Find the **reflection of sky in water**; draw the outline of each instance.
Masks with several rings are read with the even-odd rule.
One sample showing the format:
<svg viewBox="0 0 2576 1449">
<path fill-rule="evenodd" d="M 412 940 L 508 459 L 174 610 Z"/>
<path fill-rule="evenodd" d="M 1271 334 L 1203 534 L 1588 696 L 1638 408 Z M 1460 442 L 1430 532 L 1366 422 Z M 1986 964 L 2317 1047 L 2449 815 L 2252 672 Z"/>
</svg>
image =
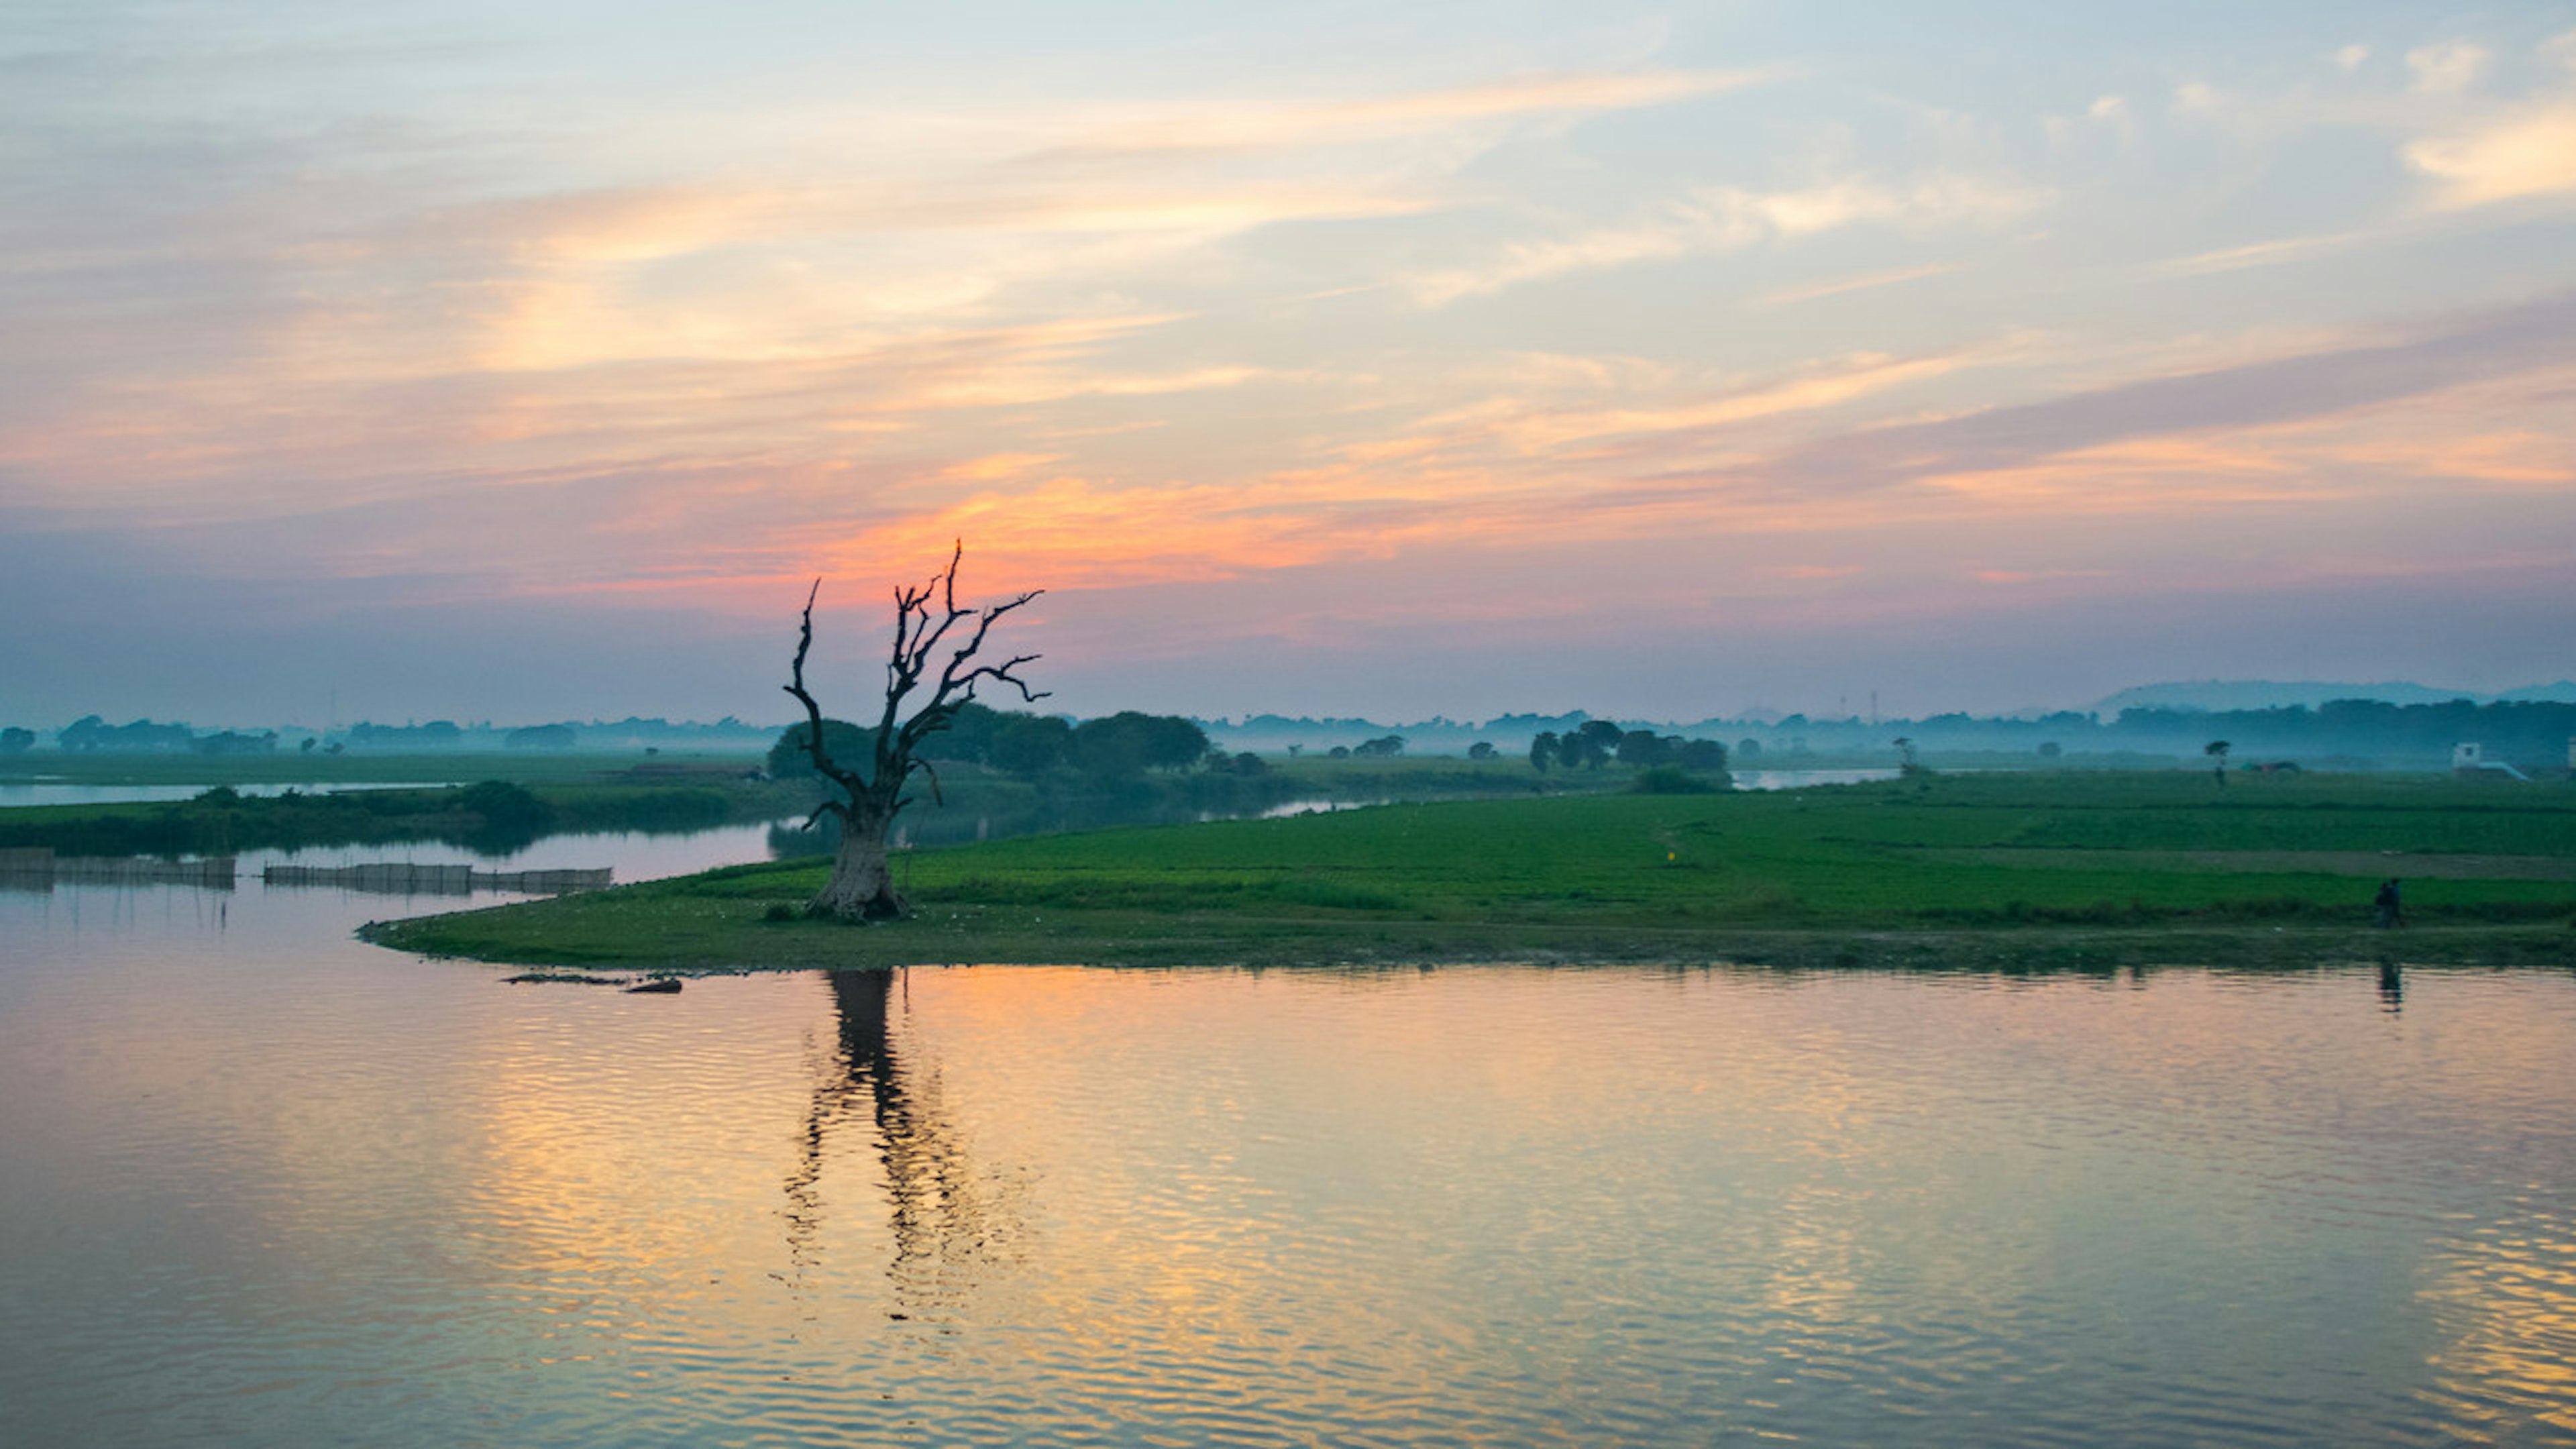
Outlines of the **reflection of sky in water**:
<svg viewBox="0 0 2576 1449">
<path fill-rule="evenodd" d="M 1300 799 L 1280 803 L 1261 809 L 1257 818 L 1269 819 L 1282 818 L 1313 813 L 1325 813 L 1372 808 L 1389 803 L 1382 799 L 1351 801 L 1320 799 Z M 1228 817 L 1213 811 L 1199 813 L 1203 823 Z"/>
<path fill-rule="evenodd" d="M 79 890 L 38 877 L 0 875 L 0 893 L 60 894 L 64 914 L 75 921 L 85 913 L 117 920 L 134 913 L 172 918 L 177 913 L 199 912 L 228 922 L 254 897 L 270 894 L 301 898 L 321 893 L 362 895 L 382 902 L 375 915 L 399 915 L 458 908 L 463 904 L 452 894 L 359 891 L 337 886 L 269 886 L 262 881 L 263 869 L 275 863 L 324 868 L 376 863 L 469 866 L 479 872 L 611 869 L 616 883 L 628 883 L 771 859 L 769 826 L 755 824 L 676 834 L 611 833 L 556 835 L 503 855 L 481 855 L 463 846 L 434 842 L 407 842 L 243 851 L 234 856 L 234 890 L 212 892 L 206 901 L 164 898 L 198 893 L 181 887 L 155 886 Z M 523 894 L 476 888 L 474 896 L 493 899 L 525 899 Z"/>
<path fill-rule="evenodd" d="M 1852 769 L 1737 769 L 1731 772 L 1734 788 L 1745 790 L 1779 790 L 1821 785 L 1853 784 L 1896 779 L 1900 771 L 1890 768 L 1856 768 Z"/>
<path fill-rule="evenodd" d="M 1812 786 L 1861 783 L 1898 778 L 1896 769 L 1857 768 L 1853 769 L 1804 769 L 1734 770 L 1731 774 L 1733 789 L 1763 791 L 1803 788 Z M 1300 799 L 1274 805 L 1259 811 L 1259 818 L 1278 818 L 1304 814 L 1370 808 L 1392 802 L 1385 800 L 1350 800 Z M 1228 818 L 1214 812 L 1201 812 L 1201 821 Z"/>
<path fill-rule="evenodd" d="M 652 879 L 771 858 L 766 823 L 669 834 L 613 833 L 554 835 L 503 855 L 483 855 L 463 846 L 431 841 L 400 842 L 243 853 L 238 857 L 245 881 L 257 880 L 260 869 L 270 863 L 331 866 L 376 862 L 407 862 L 425 865 L 468 864 L 483 871 L 508 871 L 613 868 L 618 882 Z"/>
<path fill-rule="evenodd" d="M 955 969 L 834 983 L 809 975 L 700 980 L 675 999 L 494 983 L 497 969 L 416 961 L 345 942 L 376 902 L 246 891 L 223 921 L 196 891 L 0 895 L 0 1396 L 38 1439 L 649 1441 L 1284 1437 L 1329 1442 L 1705 1441 L 1741 1431 L 1853 1440 L 2043 1443 L 2566 1437 L 2576 1183 L 2576 990 L 2560 975 L 2414 971 L 2391 1014 L 2373 972 L 2052 980 L 1496 968 L 1363 974 Z"/>
</svg>

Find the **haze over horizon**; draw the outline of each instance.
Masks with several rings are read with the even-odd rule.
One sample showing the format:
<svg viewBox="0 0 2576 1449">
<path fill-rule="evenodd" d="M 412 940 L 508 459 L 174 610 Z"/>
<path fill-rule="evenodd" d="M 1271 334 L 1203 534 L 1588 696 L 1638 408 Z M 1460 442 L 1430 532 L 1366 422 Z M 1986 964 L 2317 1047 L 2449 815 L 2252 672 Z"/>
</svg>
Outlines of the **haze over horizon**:
<svg viewBox="0 0 2576 1449">
<path fill-rule="evenodd" d="M 1050 590 L 1007 631 L 1055 710 L 1478 719 L 1530 709 L 1684 721 L 1739 713 L 2071 709 L 2156 679 L 2411 679 L 2485 693 L 2566 678 L 2576 525 L 2576 27 L 2565 5 L 2195 4 L 2090 15 L 2001 6 L 1463 7 L 959 6 L 899 15 L 841 6 L 423 5 L 396 15 L 287 0 L 221 7 L 19 3 L 0 28 L 0 725 L 102 715 L 230 721 L 778 717 L 798 605 L 825 578 L 817 660 L 827 705 L 866 697 L 893 582 L 928 576 L 962 537 L 968 596 Z"/>
</svg>

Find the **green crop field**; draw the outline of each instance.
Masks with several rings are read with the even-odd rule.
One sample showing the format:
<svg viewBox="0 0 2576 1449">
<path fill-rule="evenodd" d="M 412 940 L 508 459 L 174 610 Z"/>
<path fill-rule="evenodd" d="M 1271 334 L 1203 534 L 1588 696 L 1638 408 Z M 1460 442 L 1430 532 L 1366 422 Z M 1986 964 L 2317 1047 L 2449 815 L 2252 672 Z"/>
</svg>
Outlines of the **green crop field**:
<svg viewBox="0 0 2576 1449">
<path fill-rule="evenodd" d="M 2576 789 L 2367 775 L 2236 780 L 2222 789 L 2205 773 L 1982 774 L 1771 793 L 1570 796 L 1409 804 L 1284 818 L 1057 835 L 910 853 L 902 863 L 914 918 L 871 928 L 800 919 L 795 907 L 822 883 L 825 862 L 778 862 L 594 894 L 370 927 L 370 939 L 406 949 L 497 961 L 726 969 L 941 961 L 1149 963 L 1490 957 L 1881 960 L 1955 953 L 2185 960 L 2216 952 L 2292 959 L 2382 951 L 2458 960 L 2576 962 Z M 2410 924 L 2401 932 L 2370 931 L 2370 901 L 2382 877 L 2402 878 Z"/>
</svg>

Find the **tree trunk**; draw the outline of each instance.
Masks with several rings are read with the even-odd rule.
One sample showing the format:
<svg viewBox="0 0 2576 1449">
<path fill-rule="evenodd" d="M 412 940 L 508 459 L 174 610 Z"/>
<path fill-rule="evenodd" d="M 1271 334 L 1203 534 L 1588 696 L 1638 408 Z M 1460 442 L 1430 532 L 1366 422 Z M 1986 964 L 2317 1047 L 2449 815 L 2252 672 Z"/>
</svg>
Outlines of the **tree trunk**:
<svg viewBox="0 0 2576 1449">
<path fill-rule="evenodd" d="M 979 681 L 1015 687 L 1027 703 L 1046 696 L 1027 687 L 1014 671 L 1037 660 L 1034 654 L 994 663 L 975 663 L 990 627 L 1039 596 L 1035 591 L 983 609 L 957 606 L 954 585 L 963 542 L 958 543 L 945 569 L 923 585 L 895 590 L 896 622 L 879 721 L 868 742 L 869 761 L 835 762 L 826 741 L 828 719 L 805 683 L 805 668 L 813 640 L 813 612 L 821 581 L 808 593 L 786 691 L 806 708 L 805 748 L 817 774 L 843 793 L 844 801 L 827 801 L 816 814 L 836 816 L 842 827 L 833 876 L 806 908 L 807 914 L 853 922 L 898 918 L 907 912 L 888 870 L 887 837 L 892 821 L 911 800 L 904 790 L 917 773 L 929 779 L 932 800 L 940 798 L 936 771 L 919 754 L 927 738 L 946 729 L 973 700 Z M 906 700 L 926 686 L 929 698 L 906 717 Z M 963 637 L 951 635 L 963 623 Z"/>
<path fill-rule="evenodd" d="M 885 821 L 862 822 L 844 819 L 832 876 L 822 890 L 807 904 L 807 914 L 849 921 L 885 920 L 901 916 L 906 906 L 896 891 L 889 871 Z"/>
</svg>

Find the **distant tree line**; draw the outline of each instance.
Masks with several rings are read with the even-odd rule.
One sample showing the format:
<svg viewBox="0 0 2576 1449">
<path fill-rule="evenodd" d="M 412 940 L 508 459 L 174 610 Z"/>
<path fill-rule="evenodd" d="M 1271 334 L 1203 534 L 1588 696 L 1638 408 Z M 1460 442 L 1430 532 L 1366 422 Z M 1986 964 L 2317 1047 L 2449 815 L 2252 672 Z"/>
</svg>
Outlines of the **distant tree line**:
<svg viewBox="0 0 2576 1449">
<path fill-rule="evenodd" d="M 383 725 L 362 721 L 350 727 L 344 737 L 345 744 L 352 750 L 401 750 L 458 748 L 464 743 L 464 729 L 451 720 L 434 720 L 425 724 L 397 726 Z"/>
<path fill-rule="evenodd" d="M 57 744 L 62 750 L 76 752 L 153 752 L 182 753 L 192 749 L 196 735 L 187 725 L 179 723 L 158 723 L 142 718 L 121 726 L 108 725 L 101 716 L 91 714 L 56 733 Z"/>
<path fill-rule="evenodd" d="M 1596 770 L 1611 762 L 1639 769 L 1670 769 L 1713 776 L 1727 772 L 1728 748 L 1719 741 L 1658 734 L 1648 729 L 1625 729 L 1611 721 L 1594 719 L 1566 732 L 1542 731 L 1533 738 L 1528 757 L 1533 767 L 1543 772 L 1552 768 Z"/>
<path fill-rule="evenodd" d="M 396 725 L 364 721 L 323 733 L 290 726 L 283 734 L 303 736 L 293 746 L 308 752 L 329 744 L 334 751 L 419 752 L 500 748 L 518 749 L 635 748 L 669 745 L 735 746 L 772 737 L 775 728 L 751 725 L 730 716 L 710 725 L 633 717 L 584 725 L 568 721 L 507 728 L 442 719 Z M 53 742 L 64 751 L 91 753 L 266 753 L 280 748 L 280 730 L 220 731 L 202 734 L 184 722 L 157 722 L 146 718 L 115 726 L 94 713 L 52 734 Z M 44 741 L 38 732 L 18 726 L 0 727 L 0 754 L 28 751 Z"/>
<path fill-rule="evenodd" d="M 2479 703 L 2463 699 L 2422 705 L 2353 700 L 2252 710 L 2203 711 L 2159 706 L 2130 707 L 2111 719 L 2073 710 L 2013 719 L 1954 713 L 1879 721 L 1794 714 L 1768 723 L 1711 720 L 1683 728 L 1690 734 L 1721 727 L 1741 736 L 1732 745 L 1583 715 L 1509 715 L 1474 728 L 1437 720 L 1397 732 L 1365 720 L 1306 721 L 1256 715 L 1246 726 L 1342 730 L 1353 743 L 1262 746 L 1364 759 L 1464 749 L 1471 758 L 1490 759 L 1527 737 L 1532 765 L 1544 770 L 1596 769 L 1610 762 L 1718 771 L 1758 755 L 1799 749 L 1884 751 L 1901 734 L 1925 751 L 2028 751 L 2051 759 L 2082 750 L 2198 754 L 2213 737 L 2231 741 L 2236 763 L 2307 757 L 2446 759 L 2455 743 L 2480 742 L 2491 759 L 2557 767 L 2576 733 L 2576 703 L 2518 700 Z M 1208 752 L 1209 730 L 1193 719 L 1128 712 L 1091 722 L 977 706 L 938 745 L 934 758 L 968 761 L 1035 780 L 1054 771 L 1113 776 L 1196 765 Z M 709 726 L 630 718 L 613 724 L 544 724 L 509 730 L 444 720 L 394 725 L 363 721 L 320 738 L 336 750 L 425 752 L 473 748 L 560 749 L 776 735 L 730 719 Z M 201 735 L 185 723 L 141 719 L 114 725 L 94 713 L 53 734 L 53 742 L 70 752 L 257 754 L 280 748 L 275 731 L 224 731 Z M 13 725 L 0 730 L 0 754 L 25 753 L 45 741 L 37 731 Z M 1221 725 L 1243 742 L 1270 736 Z M 1463 740 L 1472 729 L 1495 738 Z M 307 734 L 297 747 L 318 748 Z"/>
<path fill-rule="evenodd" d="M 2576 737 L 2576 703 L 2505 701 L 2480 704 L 2465 699 L 2435 704 L 2399 705 L 2370 700 L 2340 700 L 2311 709 L 2302 705 L 2260 710 L 2198 712 L 2156 708 L 2125 709 L 2107 732 L 2111 735 L 2180 739 L 2224 737 L 2237 755 L 2296 753 L 2336 755 L 2446 755 L 2456 743 L 2480 742 L 2490 757 L 2548 764 L 2563 763 L 2570 739 Z"/>
<path fill-rule="evenodd" d="M 1209 764 L 1238 774 L 1261 769 L 1258 757 L 1214 754 L 1204 729 L 1191 719 L 1129 711 L 1078 722 L 1060 716 L 998 710 L 971 702 L 960 709 L 949 728 L 928 738 L 921 753 L 929 761 L 978 765 L 1029 780 L 1067 774 L 1115 780 Z M 767 753 L 767 771 L 774 779 L 807 779 L 815 774 L 807 747 L 807 724 L 790 726 Z M 828 718 L 824 723 L 824 745 L 835 760 L 864 762 L 874 757 L 873 727 Z"/>
<path fill-rule="evenodd" d="M 2569 739 L 2576 736 L 2576 704 L 2547 701 L 2499 701 L 2482 704 L 2463 699 L 2441 703 L 2400 705 L 2373 700 L 2339 700 L 2320 705 L 2220 711 L 2134 706 L 2107 720 L 2086 713 L 2064 712 L 2024 719 L 1982 718 L 1959 712 L 1869 726 L 1862 722 L 1789 716 L 1766 728 L 1775 745 L 1803 741 L 1819 748 L 1882 747 L 1900 732 L 1923 749 L 2031 750 L 2048 758 L 2068 752 L 2125 750 L 2201 754 L 2208 740 L 2226 739 L 2239 762 L 2281 756 L 2443 759 L 2458 742 L 2480 742 L 2490 757 L 2543 765 L 2563 763 Z"/>
<path fill-rule="evenodd" d="M 275 753 L 279 734 L 274 730 L 257 733 L 222 731 L 200 736 L 185 723 L 158 723 L 142 718 L 121 726 L 110 725 L 93 713 L 56 733 L 57 746 L 65 751 L 83 753 L 191 753 L 214 756 L 230 756 Z M 31 731 L 15 727 L 0 731 L 0 753 L 18 753 L 32 748 L 38 737 Z"/>
</svg>

